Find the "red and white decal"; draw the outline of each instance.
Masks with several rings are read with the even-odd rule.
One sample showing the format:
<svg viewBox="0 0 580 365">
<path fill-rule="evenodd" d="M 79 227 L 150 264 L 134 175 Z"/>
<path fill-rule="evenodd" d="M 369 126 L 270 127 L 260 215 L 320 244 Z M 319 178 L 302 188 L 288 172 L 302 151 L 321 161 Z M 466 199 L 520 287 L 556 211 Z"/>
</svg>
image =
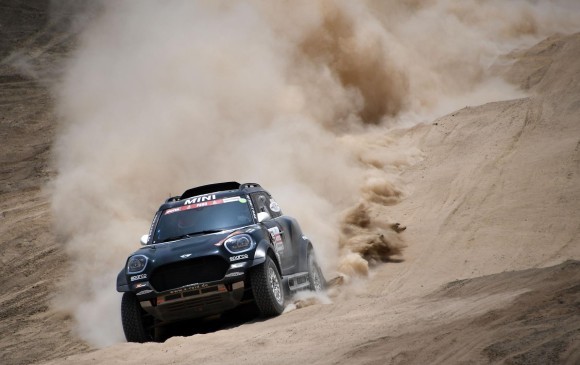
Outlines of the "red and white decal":
<svg viewBox="0 0 580 365">
<path fill-rule="evenodd" d="M 168 209 L 164 212 L 164 215 L 172 214 L 173 213 L 193 209 L 210 206 L 219 205 L 225 203 L 236 202 L 240 201 L 240 196 L 231 197 L 215 200 L 205 201 L 194 204 L 188 200 L 185 202 L 183 206 L 174 208 Z M 211 195 L 214 197 L 215 199 L 215 195 Z"/>
<path fill-rule="evenodd" d="M 231 237 L 236 235 L 239 234 L 243 233 L 243 231 L 239 230 L 237 230 L 231 233 L 227 236 L 218 242 L 213 245 L 217 246 L 221 246 L 225 241 Z"/>
<path fill-rule="evenodd" d="M 282 237 L 280 231 L 278 227 L 273 227 L 268 229 L 268 230 L 270 234 L 276 250 L 276 252 L 280 252 L 284 250 L 284 246 Z"/>
<path fill-rule="evenodd" d="M 169 209 L 164 212 L 165 215 L 180 211 L 181 211 L 182 206 L 177 208 L 173 208 Z"/>
</svg>

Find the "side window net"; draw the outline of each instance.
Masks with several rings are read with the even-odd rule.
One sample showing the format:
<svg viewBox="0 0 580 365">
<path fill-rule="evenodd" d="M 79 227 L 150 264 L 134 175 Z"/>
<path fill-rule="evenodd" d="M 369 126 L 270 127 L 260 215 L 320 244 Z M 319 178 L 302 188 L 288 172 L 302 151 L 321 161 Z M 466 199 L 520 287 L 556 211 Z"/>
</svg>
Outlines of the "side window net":
<svg viewBox="0 0 580 365">
<path fill-rule="evenodd" d="M 257 211 L 258 212 L 267 212 L 273 219 L 282 215 L 280 208 L 276 202 L 268 195 L 264 193 L 256 193 L 252 195 L 252 200 Z"/>
</svg>

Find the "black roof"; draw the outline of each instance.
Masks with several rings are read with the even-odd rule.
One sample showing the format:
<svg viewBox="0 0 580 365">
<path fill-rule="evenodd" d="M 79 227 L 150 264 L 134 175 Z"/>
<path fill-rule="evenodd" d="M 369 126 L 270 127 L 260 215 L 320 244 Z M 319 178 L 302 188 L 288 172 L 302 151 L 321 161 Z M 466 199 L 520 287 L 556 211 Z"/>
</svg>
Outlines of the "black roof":
<svg viewBox="0 0 580 365">
<path fill-rule="evenodd" d="M 236 190 L 240 189 L 241 184 L 237 182 L 224 182 L 222 183 L 218 183 L 205 185 L 188 189 L 181 195 L 179 199 L 184 199 L 200 195 L 203 195 L 216 192 L 225 191 Z"/>
<path fill-rule="evenodd" d="M 255 183 L 247 183 L 241 184 L 232 180 L 231 182 L 226 182 L 210 184 L 191 188 L 187 190 L 179 196 L 170 197 L 164 202 L 167 203 L 176 202 L 185 199 L 201 195 L 206 195 L 212 193 L 241 190 L 247 193 L 258 191 L 265 191 L 259 184 Z M 165 205 L 163 203 L 162 207 Z"/>
</svg>

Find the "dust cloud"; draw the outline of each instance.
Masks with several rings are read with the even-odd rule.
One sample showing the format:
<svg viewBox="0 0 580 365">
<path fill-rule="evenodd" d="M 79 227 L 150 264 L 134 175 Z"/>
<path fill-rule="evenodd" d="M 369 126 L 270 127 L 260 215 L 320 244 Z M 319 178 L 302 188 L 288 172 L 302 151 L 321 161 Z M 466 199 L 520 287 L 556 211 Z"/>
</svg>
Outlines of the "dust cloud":
<svg viewBox="0 0 580 365">
<path fill-rule="evenodd" d="M 388 129 L 428 121 L 430 117 L 467 105 L 521 95 L 490 72 L 490 67 L 501 60 L 499 56 L 519 45 L 528 44 L 555 31 L 565 31 L 579 23 L 567 9 L 577 5 L 572 1 L 537 2 L 533 1 L 397 1 L 302 1 L 286 2 L 252 1 L 103 1 L 88 24 L 57 88 L 60 125 L 54 150 L 58 174 L 52 183 L 54 215 L 58 234 L 65 243 L 72 262 L 72 273 L 55 305 L 76 317 L 78 335 L 97 347 L 123 341 L 119 309 L 120 296 L 115 291 L 115 279 L 129 253 L 139 247 L 138 238 L 148 230 L 152 215 L 164 198 L 196 185 L 220 181 L 259 182 L 273 193 L 287 214 L 295 216 L 315 244 L 326 272 L 341 271 L 349 275 L 366 275 L 369 262 L 384 260 L 401 253 L 404 243 L 395 224 L 372 216 L 373 207 L 395 205 L 406 193 L 396 179 L 399 169 L 422 157 L 417 149 L 388 134 Z"/>
</svg>

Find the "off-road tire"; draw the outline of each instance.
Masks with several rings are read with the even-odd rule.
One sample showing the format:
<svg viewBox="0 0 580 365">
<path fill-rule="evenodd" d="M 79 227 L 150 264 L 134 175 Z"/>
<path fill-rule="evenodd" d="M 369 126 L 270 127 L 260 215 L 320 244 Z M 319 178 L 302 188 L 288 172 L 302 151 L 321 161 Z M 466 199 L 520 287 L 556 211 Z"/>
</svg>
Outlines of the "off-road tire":
<svg viewBox="0 0 580 365">
<path fill-rule="evenodd" d="M 125 336 L 127 341 L 141 343 L 154 341 L 154 329 L 147 328 L 147 322 L 144 317 L 146 316 L 145 311 L 142 309 L 136 296 L 133 292 L 125 292 L 122 297 L 121 310 L 122 324 Z"/>
<path fill-rule="evenodd" d="M 311 291 L 320 292 L 326 290 L 326 281 L 319 266 L 315 255 L 313 250 L 309 248 L 308 253 L 308 269 L 309 281 L 310 283 L 309 288 Z"/>
<path fill-rule="evenodd" d="M 265 262 L 252 268 L 250 272 L 250 280 L 255 301 L 260 313 L 264 317 L 269 317 L 276 316 L 282 313 L 284 308 L 285 293 L 280 274 L 275 264 L 270 256 L 267 256 Z"/>
</svg>

